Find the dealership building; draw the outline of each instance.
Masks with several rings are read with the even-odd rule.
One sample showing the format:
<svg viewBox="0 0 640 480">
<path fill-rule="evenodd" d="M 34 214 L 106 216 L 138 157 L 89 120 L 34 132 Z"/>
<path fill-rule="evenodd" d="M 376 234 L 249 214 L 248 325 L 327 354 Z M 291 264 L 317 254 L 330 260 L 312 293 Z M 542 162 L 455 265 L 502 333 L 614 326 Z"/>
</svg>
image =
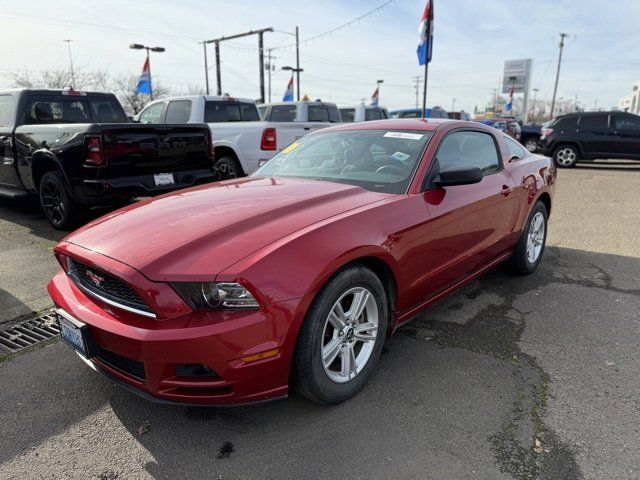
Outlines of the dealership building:
<svg viewBox="0 0 640 480">
<path fill-rule="evenodd" d="M 621 98 L 619 102 L 618 108 L 623 111 L 635 114 L 640 115 L 640 80 L 633 85 L 632 92 L 630 95 Z"/>
</svg>

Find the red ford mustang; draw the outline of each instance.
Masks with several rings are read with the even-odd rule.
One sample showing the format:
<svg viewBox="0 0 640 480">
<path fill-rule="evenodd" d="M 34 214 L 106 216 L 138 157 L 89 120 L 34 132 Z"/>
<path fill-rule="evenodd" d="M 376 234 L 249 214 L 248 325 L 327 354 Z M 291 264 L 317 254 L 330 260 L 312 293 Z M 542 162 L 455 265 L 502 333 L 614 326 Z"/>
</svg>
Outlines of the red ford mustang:
<svg viewBox="0 0 640 480">
<path fill-rule="evenodd" d="M 291 385 L 308 398 L 326 404 L 344 401 L 361 388 L 376 366 L 386 337 L 418 312 L 485 271 L 507 260 L 517 273 L 531 273 L 537 268 L 543 253 L 557 170 L 549 159 L 528 153 L 521 145 L 491 127 L 464 121 L 387 120 L 335 127 L 311 134 L 290 145 L 249 177 L 187 189 L 142 202 L 104 216 L 68 236 L 54 251 L 63 268 L 47 286 L 58 310 L 62 336 L 90 366 L 129 389 L 153 400 L 193 404 L 228 404 L 260 401 L 285 396 Z"/>
</svg>

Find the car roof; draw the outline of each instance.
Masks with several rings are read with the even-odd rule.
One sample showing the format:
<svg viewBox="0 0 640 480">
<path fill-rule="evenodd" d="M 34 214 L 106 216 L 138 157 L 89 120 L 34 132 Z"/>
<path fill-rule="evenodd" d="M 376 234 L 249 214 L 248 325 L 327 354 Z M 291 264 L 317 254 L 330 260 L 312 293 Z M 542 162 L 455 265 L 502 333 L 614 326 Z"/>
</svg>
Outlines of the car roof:
<svg viewBox="0 0 640 480">
<path fill-rule="evenodd" d="M 255 103 L 255 101 L 251 99 L 245 98 L 235 97 L 226 95 L 222 96 L 206 95 L 182 95 L 180 96 L 171 96 L 159 98 L 152 102 L 155 103 L 166 101 L 185 100 L 192 100 L 196 99 L 203 98 L 208 101 L 221 101 L 240 102 Z"/>
<path fill-rule="evenodd" d="M 454 123 L 462 127 L 467 126 L 478 127 L 479 123 L 470 121 L 435 118 L 428 118 L 424 119 L 388 119 L 362 122 L 350 123 L 327 128 L 322 130 L 323 132 L 330 131 L 355 130 L 409 130 L 432 131 L 436 130 L 441 125 Z"/>
</svg>

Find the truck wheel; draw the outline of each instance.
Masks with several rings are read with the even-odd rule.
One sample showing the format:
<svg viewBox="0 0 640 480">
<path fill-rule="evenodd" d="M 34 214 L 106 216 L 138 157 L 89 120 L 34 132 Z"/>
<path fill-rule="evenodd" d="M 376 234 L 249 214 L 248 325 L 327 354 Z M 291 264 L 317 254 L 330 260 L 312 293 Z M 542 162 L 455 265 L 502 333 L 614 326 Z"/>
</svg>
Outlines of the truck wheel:
<svg viewBox="0 0 640 480">
<path fill-rule="evenodd" d="M 570 145 L 561 145 L 553 152 L 553 157 L 554 161 L 558 167 L 563 168 L 570 168 L 575 166 L 579 159 L 579 152 L 576 146 Z"/>
<path fill-rule="evenodd" d="M 67 230 L 73 227 L 79 222 L 80 218 L 81 209 L 72 199 L 68 191 L 61 173 L 58 171 L 50 171 L 45 173 L 40 182 L 39 191 L 40 202 L 43 210 L 49 222 L 54 228 L 62 230 Z"/>
<path fill-rule="evenodd" d="M 243 172 L 235 159 L 231 157 L 223 157 L 215 162 L 214 167 L 218 169 L 220 175 L 220 179 L 223 180 L 238 178 L 244 176 Z"/>
<path fill-rule="evenodd" d="M 532 153 L 536 151 L 538 147 L 538 140 L 535 138 L 529 138 L 524 144 L 525 148 L 530 152 Z"/>
</svg>

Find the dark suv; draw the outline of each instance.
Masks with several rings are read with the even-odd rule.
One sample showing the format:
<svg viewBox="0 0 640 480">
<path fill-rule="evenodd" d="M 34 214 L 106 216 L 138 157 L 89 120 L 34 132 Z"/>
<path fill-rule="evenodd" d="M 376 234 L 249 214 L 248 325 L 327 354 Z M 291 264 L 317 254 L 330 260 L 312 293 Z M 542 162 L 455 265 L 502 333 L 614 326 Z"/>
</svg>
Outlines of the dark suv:
<svg viewBox="0 0 640 480">
<path fill-rule="evenodd" d="M 547 126 L 542 129 L 542 135 L 539 142 L 539 152 L 546 155 L 552 156 L 558 167 L 574 167 L 578 161 L 610 158 L 640 160 L 640 116 L 622 112 L 598 112 L 576 113 L 559 116 Z"/>
</svg>

